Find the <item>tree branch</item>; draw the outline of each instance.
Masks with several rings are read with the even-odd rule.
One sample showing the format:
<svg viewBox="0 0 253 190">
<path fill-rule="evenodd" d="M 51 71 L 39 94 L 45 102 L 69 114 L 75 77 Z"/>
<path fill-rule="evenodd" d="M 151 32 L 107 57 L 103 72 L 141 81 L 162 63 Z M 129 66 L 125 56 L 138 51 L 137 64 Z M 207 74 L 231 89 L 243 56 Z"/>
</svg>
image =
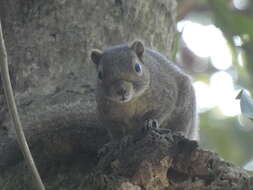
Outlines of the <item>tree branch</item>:
<svg viewBox="0 0 253 190">
<path fill-rule="evenodd" d="M 140 133 L 134 137 L 124 139 L 116 144 L 112 143 L 108 146 L 105 154 L 98 159 L 96 153 L 108 139 L 106 132 L 99 124 L 96 120 L 89 122 L 85 121 L 81 124 L 71 125 L 67 128 L 56 129 L 58 128 L 53 126 L 52 130 L 29 137 L 29 142 L 32 152 L 36 155 L 35 159 L 43 177 L 47 183 L 47 190 L 61 189 L 66 190 L 72 189 L 79 190 L 139 190 L 143 189 L 156 190 L 178 190 L 182 189 L 193 190 L 249 190 L 253 189 L 253 178 L 245 171 L 225 161 L 215 153 L 205 150 L 200 149 L 195 141 L 188 140 L 179 135 L 158 129 Z M 31 181 L 27 172 L 23 166 L 23 162 L 15 162 L 0 171 L 0 187 L 9 190 L 15 189 L 26 190 L 31 186 Z M 8 148 L 11 143 L 7 143 L 4 154 L 6 159 L 17 157 L 17 153 L 13 153 L 13 145 Z M 4 166 L 2 162 L 9 163 L 0 158 L 0 165 Z M 0 143 L 0 153 L 2 156 L 3 152 Z"/>
</svg>

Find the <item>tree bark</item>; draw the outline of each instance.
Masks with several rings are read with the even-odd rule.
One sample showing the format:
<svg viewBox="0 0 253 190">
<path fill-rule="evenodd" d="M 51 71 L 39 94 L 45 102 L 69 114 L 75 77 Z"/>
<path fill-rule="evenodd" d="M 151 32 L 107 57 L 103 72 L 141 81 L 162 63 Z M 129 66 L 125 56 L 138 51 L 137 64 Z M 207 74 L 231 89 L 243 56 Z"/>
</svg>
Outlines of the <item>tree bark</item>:
<svg viewBox="0 0 253 190">
<path fill-rule="evenodd" d="M 128 140 L 124 139 L 120 142 L 116 144 L 111 144 L 107 146 L 105 153 L 98 157 L 97 152 L 106 141 L 106 132 L 95 122 L 91 122 L 82 127 L 55 129 L 45 134 L 38 134 L 30 141 L 32 152 L 34 153 L 36 162 L 47 190 L 61 189 L 66 190 L 140 190 L 144 189 L 151 190 L 179 190 L 183 189 L 190 190 L 251 190 L 253 187 L 253 177 L 243 170 L 230 163 L 226 162 L 215 153 L 200 149 L 195 141 L 188 140 L 177 134 L 173 134 L 168 131 L 157 129 L 146 131 L 141 131 L 136 135 Z M 9 190 L 20 189 L 28 190 L 34 187 L 29 174 L 25 166 L 24 162 L 15 162 L 11 164 L 2 166 L 0 177 L 0 187 Z M 18 155 L 15 151 L 14 156 Z"/>
<path fill-rule="evenodd" d="M 40 173 L 47 189 L 76 189 L 117 189 L 152 190 L 181 189 L 252 189 L 253 179 L 246 172 L 220 159 L 217 154 L 199 149 L 195 142 L 189 141 L 178 135 L 158 130 L 153 130 L 142 132 L 128 140 L 124 140 L 118 144 L 110 144 L 107 151 L 99 157 L 97 153 L 109 139 L 105 129 L 97 121 L 95 112 L 96 104 L 94 96 L 95 84 L 95 69 L 90 62 L 89 53 L 92 48 L 102 48 L 112 45 L 131 41 L 137 38 L 143 40 L 147 46 L 155 48 L 169 57 L 172 49 L 175 32 L 176 14 L 176 0 L 109 0 L 105 1 L 97 0 L 0 0 L 0 12 L 10 65 L 10 73 L 15 92 L 15 96 L 20 115 L 31 150 Z M 22 156 L 16 144 L 12 126 L 7 112 L 1 84 L 0 85 L 0 189 L 15 190 L 25 190 L 34 189 L 32 179 L 23 161 Z"/>
<path fill-rule="evenodd" d="M 86 114 L 91 114 L 95 112 L 95 103 L 94 94 L 96 73 L 94 65 L 90 61 L 89 55 L 91 48 L 103 48 L 111 45 L 129 42 L 137 38 L 143 40 L 147 46 L 151 46 L 159 50 L 168 56 L 171 51 L 173 39 L 175 32 L 176 0 L 159 0 L 155 1 L 149 0 L 133 0 L 129 1 L 123 0 L 109 0 L 105 1 L 95 0 L 75 0 L 71 1 L 61 0 L 1 0 L 0 7 L 0 12 L 10 65 L 12 82 L 16 93 L 16 99 L 22 122 L 25 128 L 28 132 L 45 130 L 50 127 L 41 124 L 48 121 L 55 127 L 60 127 L 57 123 L 60 117 L 63 122 L 70 119 L 77 120 L 82 120 Z M 0 99 L 1 107 L 0 126 L 3 134 L 7 130 L 9 135 L 13 135 L 13 131 L 4 105 L 3 92 L 4 91 L 0 90 Z"/>
</svg>

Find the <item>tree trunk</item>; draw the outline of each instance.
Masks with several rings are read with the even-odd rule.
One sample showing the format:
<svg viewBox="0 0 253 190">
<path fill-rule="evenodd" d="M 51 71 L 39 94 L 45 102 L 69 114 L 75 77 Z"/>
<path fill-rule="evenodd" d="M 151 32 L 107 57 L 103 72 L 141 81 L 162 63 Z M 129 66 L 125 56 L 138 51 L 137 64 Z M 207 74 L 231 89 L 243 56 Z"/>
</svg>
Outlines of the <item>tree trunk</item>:
<svg viewBox="0 0 253 190">
<path fill-rule="evenodd" d="M 93 0 L 76 0 L 72 1 L 60 0 L 1 0 L 0 11 L 11 71 L 11 76 L 14 84 L 14 88 L 21 118 L 25 128 L 29 131 L 39 131 L 54 127 L 61 127 L 55 123 L 60 119 L 64 121 L 71 119 L 75 120 L 82 120 L 86 114 L 94 113 L 95 108 L 94 93 L 96 73 L 94 65 L 90 62 L 89 53 L 92 48 L 101 48 L 120 43 L 129 42 L 137 38 L 144 40 L 148 46 L 152 46 L 168 55 L 171 50 L 175 28 L 176 0 L 159 0 L 155 1 L 137 0 L 126 1 L 122 0 L 109 0 L 105 1 Z M 0 93 L 1 110 L 0 125 L 1 129 L 7 129 L 10 136 L 13 132 L 3 103 L 3 92 L 1 89 Z M 49 126 L 42 123 L 48 121 L 52 124 Z"/>
<path fill-rule="evenodd" d="M 252 188 L 252 178 L 243 171 L 221 160 L 216 154 L 198 149 L 195 142 L 186 140 L 180 136 L 168 133 L 164 134 L 158 130 L 152 130 L 134 137 L 126 145 L 124 141 L 118 145 L 110 145 L 107 153 L 98 158 L 97 152 L 109 139 L 105 130 L 100 126 L 96 118 L 95 110 L 96 106 L 94 94 L 96 76 L 94 67 L 89 58 L 89 53 L 92 48 L 101 48 L 120 43 L 132 41 L 137 38 L 143 40 L 147 46 L 152 47 L 169 56 L 172 48 L 175 33 L 176 13 L 176 0 L 109 0 L 105 1 L 97 0 L 0 0 L 0 12 L 8 54 L 11 78 L 20 115 L 30 147 L 47 189 L 109 189 L 146 189 L 150 190 L 181 189 L 225 189 Z M 16 144 L 14 132 L 7 111 L 2 88 L 0 83 L 0 189 L 15 190 L 25 190 L 34 189 L 34 185 Z"/>
</svg>

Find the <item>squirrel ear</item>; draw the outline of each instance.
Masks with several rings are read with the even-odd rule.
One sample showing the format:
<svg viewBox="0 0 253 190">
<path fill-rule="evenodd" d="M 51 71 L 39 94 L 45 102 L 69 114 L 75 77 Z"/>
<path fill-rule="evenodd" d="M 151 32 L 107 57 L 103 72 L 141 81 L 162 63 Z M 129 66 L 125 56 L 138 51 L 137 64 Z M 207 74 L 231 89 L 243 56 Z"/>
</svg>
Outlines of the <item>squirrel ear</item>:
<svg viewBox="0 0 253 190">
<path fill-rule="evenodd" d="M 130 46 L 133 51 L 135 51 L 135 52 L 140 59 L 143 55 L 144 51 L 144 46 L 143 42 L 142 42 L 139 40 L 135 40 L 135 42 L 134 40 Z"/>
<path fill-rule="evenodd" d="M 95 49 L 94 48 L 91 52 L 90 56 L 92 61 L 94 62 L 97 67 L 98 65 L 102 55 L 103 54 L 101 50 Z"/>
</svg>

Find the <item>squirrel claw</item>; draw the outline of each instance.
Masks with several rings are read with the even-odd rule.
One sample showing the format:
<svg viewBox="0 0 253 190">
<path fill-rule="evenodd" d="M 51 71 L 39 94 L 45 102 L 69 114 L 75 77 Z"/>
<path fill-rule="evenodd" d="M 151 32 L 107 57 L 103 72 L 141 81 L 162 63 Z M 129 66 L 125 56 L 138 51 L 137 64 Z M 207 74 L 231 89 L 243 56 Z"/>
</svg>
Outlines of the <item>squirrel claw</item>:
<svg viewBox="0 0 253 190">
<path fill-rule="evenodd" d="M 149 119 L 145 121 L 144 126 L 144 131 L 146 131 L 154 129 L 158 129 L 159 128 L 158 121 L 154 119 Z"/>
</svg>

